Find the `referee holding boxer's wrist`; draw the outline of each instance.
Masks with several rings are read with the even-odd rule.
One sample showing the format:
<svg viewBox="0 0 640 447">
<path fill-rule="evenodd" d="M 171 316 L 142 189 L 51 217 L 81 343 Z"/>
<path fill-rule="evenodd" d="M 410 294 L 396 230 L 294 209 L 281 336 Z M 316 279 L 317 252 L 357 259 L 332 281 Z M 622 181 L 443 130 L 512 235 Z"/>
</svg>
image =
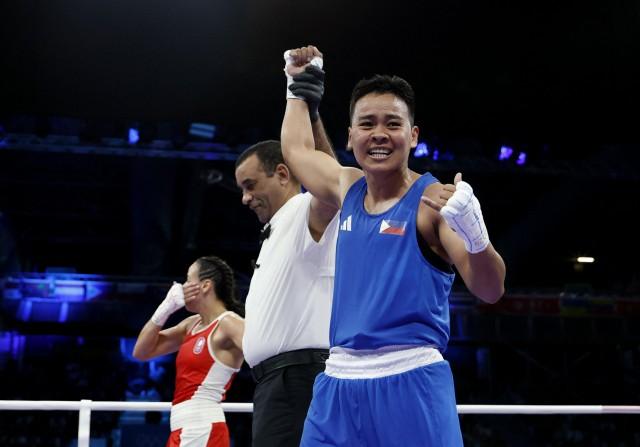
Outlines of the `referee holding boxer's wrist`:
<svg viewBox="0 0 640 447">
<path fill-rule="evenodd" d="M 254 447 L 298 447 L 316 375 L 324 370 L 329 347 L 329 325 L 334 279 L 335 247 L 338 229 L 337 209 L 322 203 L 308 193 L 301 193 L 301 186 L 284 162 L 279 141 L 263 141 L 251 147 L 241 154 L 236 163 L 236 181 L 242 192 L 242 202 L 253 210 L 264 227 L 261 236 L 261 247 L 247 297 L 243 352 L 256 382 L 252 431 Z M 307 102 L 316 148 L 335 158 L 317 111 L 324 89 L 324 74 L 319 51 L 313 46 L 291 51 L 289 62 L 291 66 L 303 66 L 312 60 L 313 68 L 288 76 L 287 95 Z"/>
</svg>

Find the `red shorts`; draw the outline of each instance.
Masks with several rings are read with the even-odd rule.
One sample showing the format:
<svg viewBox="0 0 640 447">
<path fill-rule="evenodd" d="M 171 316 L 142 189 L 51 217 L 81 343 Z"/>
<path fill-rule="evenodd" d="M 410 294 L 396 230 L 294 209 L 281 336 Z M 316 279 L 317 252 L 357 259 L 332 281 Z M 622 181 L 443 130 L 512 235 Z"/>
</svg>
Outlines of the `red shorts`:
<svg viewBox="0 0 640 447">
<path fill-rule="evenodd" d="M 176 430 L 171 433 L 166 445 L 166 447 L 229 447 L 230 443 L 228 427 L 225 422 L 217 422 L 210 425 L 212 426 L 199 427 L 193 428 L 187 427 Z"/>
</svg>

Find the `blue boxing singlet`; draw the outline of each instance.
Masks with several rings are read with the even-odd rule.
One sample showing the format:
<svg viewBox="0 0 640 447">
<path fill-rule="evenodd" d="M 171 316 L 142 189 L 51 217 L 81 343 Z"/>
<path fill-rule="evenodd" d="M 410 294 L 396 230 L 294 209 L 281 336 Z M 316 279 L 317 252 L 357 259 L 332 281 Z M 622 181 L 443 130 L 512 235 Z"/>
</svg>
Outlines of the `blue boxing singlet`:
<svg viewBox="0 0 640 447">
<path fill-rule="evenodd" d="M 335 286 L 330 328 L 330 346 L 357 349 L 377 349 L 385 346 L 430 345 L 444 352 L 449 338 L 449 304 L 448 299 L 454 278 L 452 271 L 444 271 L 436 267 L 426 259 L 419 246 L 416 224 L 420 199 L 426 187 L 437 181 L 431 174 L 427 173 L 414 182 L 402 198 L 385 213 L 370 215 L 363 207 L 367 186 L 364 176 L 355 182 L 346 194 L 340 216 L 340 228 L 337 245 Z"/>
</svg>

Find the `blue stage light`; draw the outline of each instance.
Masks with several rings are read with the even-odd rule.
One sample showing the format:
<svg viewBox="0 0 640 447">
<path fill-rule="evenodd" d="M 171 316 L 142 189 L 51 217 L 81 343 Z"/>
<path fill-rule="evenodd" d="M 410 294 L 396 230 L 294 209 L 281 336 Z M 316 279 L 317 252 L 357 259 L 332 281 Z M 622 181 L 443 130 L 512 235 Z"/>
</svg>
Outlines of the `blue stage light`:
<svg viewBox="0 0 640 447">
<path fill-rule="evenodd" d="M 137 143 L 139 140 L 139 133 L 138 129 L 134 128 L 129 128 L 128 135 L 128 140 L 129 144 L 133 145 Z"/>
<path fill-rule="evenodd" d="M 420 142 L 416 147 L 414 153 L 414 157 L 419 158 L 423 157 L 427 157 L 429 154 L 429 149 L 426 143 L 424 142 Z"/>
<path fill-rule="evenodd" d="M 526 163 L 526 159 L 527 155 L 525 152 L 520 152 L 516 161 L 516 164 L 520 165 L 524 165 Z"/>
<path fill-rule="evenodd" d="M 505 160 L 509 159 L 512 155 L 514 150 L 510 147 L 506 146 L 501 146 L 500 151 L 498 158 L 500 160 Z"/>
<path fill-rule="evenodd" d="M 212 124 L 202 123 L 192 123 L 189 130 L 189 135 L 200 137 L 206 139 L 213 139 L 215 135 L 216 130 L 216 126 Z"/>
</svg>

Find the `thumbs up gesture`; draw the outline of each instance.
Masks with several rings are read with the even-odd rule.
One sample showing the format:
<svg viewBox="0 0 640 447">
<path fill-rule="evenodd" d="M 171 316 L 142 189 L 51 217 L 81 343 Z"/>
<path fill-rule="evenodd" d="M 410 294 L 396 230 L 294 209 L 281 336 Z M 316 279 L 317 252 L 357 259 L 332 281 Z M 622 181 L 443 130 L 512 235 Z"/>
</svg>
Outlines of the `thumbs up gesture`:
<svg viewBox="0 0 640 447">
<path fill-rule="evenodd" d="M 447 223 L 464 242 L 466 250 L 471 253 L 478 253 L 484 250 L 490 244 L 479 201 L 474 195 L 472 187 L 466 182 L 462 180 L 462 173 L 457 173 L 454 178 L 454 185 L 449 184 L 443 185 L 443 189 L 437 201 L 423 196 L 423 201 L 428 205 L 440 212 Z"/>
</svg>

